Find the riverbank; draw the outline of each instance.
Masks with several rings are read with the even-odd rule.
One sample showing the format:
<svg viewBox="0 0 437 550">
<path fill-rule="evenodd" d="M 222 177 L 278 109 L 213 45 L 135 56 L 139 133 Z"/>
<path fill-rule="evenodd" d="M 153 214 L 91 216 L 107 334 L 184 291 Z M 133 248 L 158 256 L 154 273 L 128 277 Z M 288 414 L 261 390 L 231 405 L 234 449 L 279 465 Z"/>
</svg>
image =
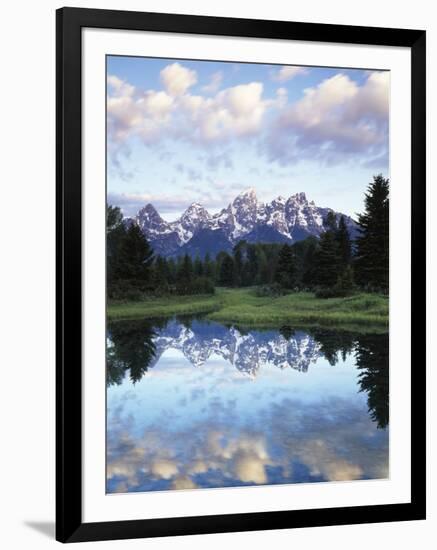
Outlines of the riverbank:
<svg viewBox="0 0 437 550">
<path fill-rule="evenodd" d="M 277 297 L 257 297 L 254 287 L 243 289 L 217 289 L 216 294 L 205 296 L 172 296 L 148 299 L 140 302 L 121 302 L 108 305 L 108 319 L 114 320 L 165 317 L 176 315 L 184 315 L 205 314 L 208 319 L 224 323 L 244 326 L 275 327 L 286 325 L 295 326 L 323 326 L 333 328 L 361 328 L 365 330 L 388 330 L 388 297 L 376 294 L 360 293 L 349 297 L 324 299 L 316 298 L 313 293 L 306 292 L 292 293 Z"/>
</svg>

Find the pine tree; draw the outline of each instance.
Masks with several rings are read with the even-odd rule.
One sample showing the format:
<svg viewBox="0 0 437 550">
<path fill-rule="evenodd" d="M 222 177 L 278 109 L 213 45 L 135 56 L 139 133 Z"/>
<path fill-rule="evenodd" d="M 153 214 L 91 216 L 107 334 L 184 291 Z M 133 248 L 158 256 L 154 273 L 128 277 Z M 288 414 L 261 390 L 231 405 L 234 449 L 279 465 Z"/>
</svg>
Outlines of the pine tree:
<svg viewBox="0 0 437 550">
<path fill-rule="evenodd" d="M 361 286 L 384 290 L 388 290 L 389 282 L 389 180 L 380 175 L 374 176 L 374 180 L 369 186 L 365 198 L 365 213 L 358 215 L 359 234 L 356 244 L 356 252 L 355 273 L 357 281 Z"/>
<path fill-rule="evenodd" d="M 339 251 L 340 259 L 344 268 L 350 264 L 352 252 L 351 249 L 351 243 L 348 229 L 347 228 L 344 216 L 342 215 L 340 219 L 336 233 L 336 238 L 338 246 Z"/>
<path fill-rule="evenodd" d="M 210 257 L 210 253 L 206 253 L 204 260 L 204 273 L 207 278 L 212 279 L 214 278 L 214 267 Z"/>
<path fill-rule="evenodd" d="M 234 265 L 235 273 L 235 282 L 236 286 L 240 286 L 242 282 L 244 262 L 243 257 L 243 248 L 245 245 L 245 241 L 239 241 L 233 248 Z"/>
<path fill-rule="evenodd" d="M 151 267 L 153 262 L 153 251 L 147 240 L 138 225 L 132 223 L 121 240 L 119 254 L 120 260 L 118 269 L 121 279 L 129 280 L 131 283 L 143 288 L 145 284 L 149 282 L 150 278 Z"/>
<path fill-rule="evenodd" d="M 107 212 L 106 240 L 107 246 L 107 280 L 108 294 L 111 296 L 116 288 L 119 277 L 120 276 L 119 269 L 121 265 L 120 260 L 120 249 L 121 243 L 126 234 L 126 228 L 123 222 L 123 217 L 120 208 L 107 205 Z"/>
<path fill-rule="evenodd" d="M 319 243 L 314 237 L 310 237 L 305 240 L 306 245 L 303 257 L 302 268 L 302 283 L 311 287 L 317 282 L 317 259 L 319 247 Z"/>
<path fill-rule="evenodd" d="M 193 269 L 194 269 L 194 273 L 196 277 L 200 277 L 203 276 L 204 272 L 204 267 L 201 260 L 199 256 L 197 255 L 195 259 Z"/>
<path fill-rule="evenodd" d="M 168 276 L 168 280 L 169 284 L 173 284 L 176 282 L 177 276 L 177 269 L 175 261 L 172 257 L 167 260 Z"/>
<path fill-rule="evenodd" d="M 331 231 L 335 233 L 337 230 L 337 219 L 335 214 L 333 211 L 329 211 L 324 221 L 324 224 L 327 229 L 327 231 Z"/>
<path fill-rule="evenodd" d="M 219 284 L 223 286 L 233 286 L 235 278 L 235 272 L 234 261 L 232 257 L 227 253 L 223 258 L 220 268 L 219 277 Z"/>
<path fill-rule="evenodd" d="M 193 279 L 193 264 L 191 258 L 188 254 L 185 254 L 179 266 L 178 272 L 178 276 L 177 285 L 179 294 L 189 294 L 191 291 L 191 286 Z"/>
<path fill-rule="evenodd" d="M 253 285 L 256 283 L 256 279 L 259 269 L 259 265 L 256 245 L 252 244 L 247 247 L 247 261 L 245 265 L 244 276 L 244 280 L 246 285 Z"/>
<path fill-rule="evenodd" d="M 295 283 L 296 266 L 295 262 L 295 258 L 293 249 L 289 244 L 284 244 L 281 249 L 279 254 L 277 267 L 275 275 L 275 281 L 285 288 L 289 289 L 293 287 Z"/>
<path fill-rule="evenodd" d="M 169 267 L 166 259 L 160 256 L 158 256 L 155 261 L 153 273 L 154 287 L 162 292 L 167 292 L 169 288 L 169 282 L 170 276 Z"/>
<path fill-rule="evenodd" d="M 334 286 L 341 271 L 341 267 L 339 264 L 339 254 L 338 245 L 333 231 L 327 231 L 321 235 L 319 249 L 317 254 L 316 267 L 316 283 L 325 288 Z"/>
<path fill-rule="evenodd" d="M 339 275 L 336 283 L 333 288 L 334 293 L 338 296 L 347 296 L 352 293 L 355 287 L 354 280 L 353 272 L 351 267 L 349 264 Z"/>
<path fill-rule="evenodd" d="M 265 250 L 263 246 L 259 246 L 257 251 L 258 263 L 258 271 L 255 282 L 257 284 L 267 284 L 269 281 L 269 265 L 267 257 Z"/>
</svg>

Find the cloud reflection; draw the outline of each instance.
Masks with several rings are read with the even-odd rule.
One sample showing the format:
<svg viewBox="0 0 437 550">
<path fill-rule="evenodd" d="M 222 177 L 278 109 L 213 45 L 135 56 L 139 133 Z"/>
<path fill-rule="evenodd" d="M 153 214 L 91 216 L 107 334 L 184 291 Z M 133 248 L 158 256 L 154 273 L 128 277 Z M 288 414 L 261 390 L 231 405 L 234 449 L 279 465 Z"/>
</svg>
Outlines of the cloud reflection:
<svg viewBox="0 0 437 550">
<path fill-rule="evenodd" d="M 387 335 L 366 335 L 357 339 L 356 335 L 298 332 L 285 336 L 278 331 L 238 333 L 240 339 L 236 345 L 236 329 L 196 322 L 188 326 L 176 322 L 153 329 L 156 354 L 138 381 L 128 373 L 108 389 L 107 491 L 111 493 L 135 491 L 185 490 L 198 488 L 387 478 L 388 474 L 388 430 L 384 429 L 388 415 L 388 374 L 386 370 Z M 247 369 L 239 369 L 235 362 L 237 351 L 242 358 L 242 344 L 250 341 L 257 347 L 247 348 L 249 358 L 264 356 L 263 362 L 257 363 L 256 377 L 247 376 Z M 291 349 L 296 362 L 311 360 L 313 367 L 305 376 L 300 373 L 305 369 L 282 368 L 282 356 Z M 120 350 L 116 339 L 110 349 L 113 357 L 128 358 Z M 201 366 L 191 360 L 191 356 L 202 357 Z M 132 327 L 121 335 L 131 334 Z"/>
</svg>

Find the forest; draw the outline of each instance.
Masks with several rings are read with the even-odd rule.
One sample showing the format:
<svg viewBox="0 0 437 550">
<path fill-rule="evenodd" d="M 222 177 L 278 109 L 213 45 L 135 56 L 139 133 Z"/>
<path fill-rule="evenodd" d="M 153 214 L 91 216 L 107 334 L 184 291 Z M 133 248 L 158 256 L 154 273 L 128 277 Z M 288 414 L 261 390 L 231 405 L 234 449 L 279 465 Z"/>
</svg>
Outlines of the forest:
<svg viewBox="0 0 437 550">
<path fill-rule="evenodd" d="M 389 181 L 378 174 L 369 185 L 364 197 L 364 212 L 357 217 L 359 233 L 357 238 L 352 242 L 343 217 L 338 220 L 331 211 L 325 221 L 326 231 L 318 238 L 312 236 L 292 244 L 249 243 L 241 239 L 234 247 L 232 253 L 221 252 L 214 257 L 192 258 L 187 255 L 168 258 L 156 255 L 137 224 L 125 225 L 120 208 L 107 205 L 107 285 L 108 299 L 116 301 L 136 301 L 152 296 L 186 296 L 214 294 L 216 287 L 239 288 L 256 286 L 259 296 L 278 296 L 292 292 L 311 291 L 319 298 L 346 297 L 358 291 L 375 292 L 387 294 L 389 285 Z"/>
</svg>

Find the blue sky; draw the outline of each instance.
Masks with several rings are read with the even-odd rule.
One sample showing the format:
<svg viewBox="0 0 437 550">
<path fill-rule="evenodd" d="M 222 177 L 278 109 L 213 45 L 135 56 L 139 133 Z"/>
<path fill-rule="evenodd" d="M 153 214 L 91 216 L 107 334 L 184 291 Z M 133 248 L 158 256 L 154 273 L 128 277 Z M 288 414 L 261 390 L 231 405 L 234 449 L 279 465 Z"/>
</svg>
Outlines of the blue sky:
<svg viewBox="0 0 437 550">
<path fill-rule="evenodd" d="M 147 202 L 152 202 L 165 219 L 174 220 L 193 202 L 200 202 L 212 213 L 224 207 L 240 192 L 250 187 L 255 188 L 259 199 L 265 201 L 303 191 L 320 206 L 327 206 L 351 215 L 362 210 L 363 194 L 374 173 L 388 174 L 389 73 L 378 71 L 166 59 L 109 56 L 107 60 L 108 95 L 107 108 L 108 130 L 108 202 L 122 207 L 124 215 L 133 215 Z"/>
</svg>

